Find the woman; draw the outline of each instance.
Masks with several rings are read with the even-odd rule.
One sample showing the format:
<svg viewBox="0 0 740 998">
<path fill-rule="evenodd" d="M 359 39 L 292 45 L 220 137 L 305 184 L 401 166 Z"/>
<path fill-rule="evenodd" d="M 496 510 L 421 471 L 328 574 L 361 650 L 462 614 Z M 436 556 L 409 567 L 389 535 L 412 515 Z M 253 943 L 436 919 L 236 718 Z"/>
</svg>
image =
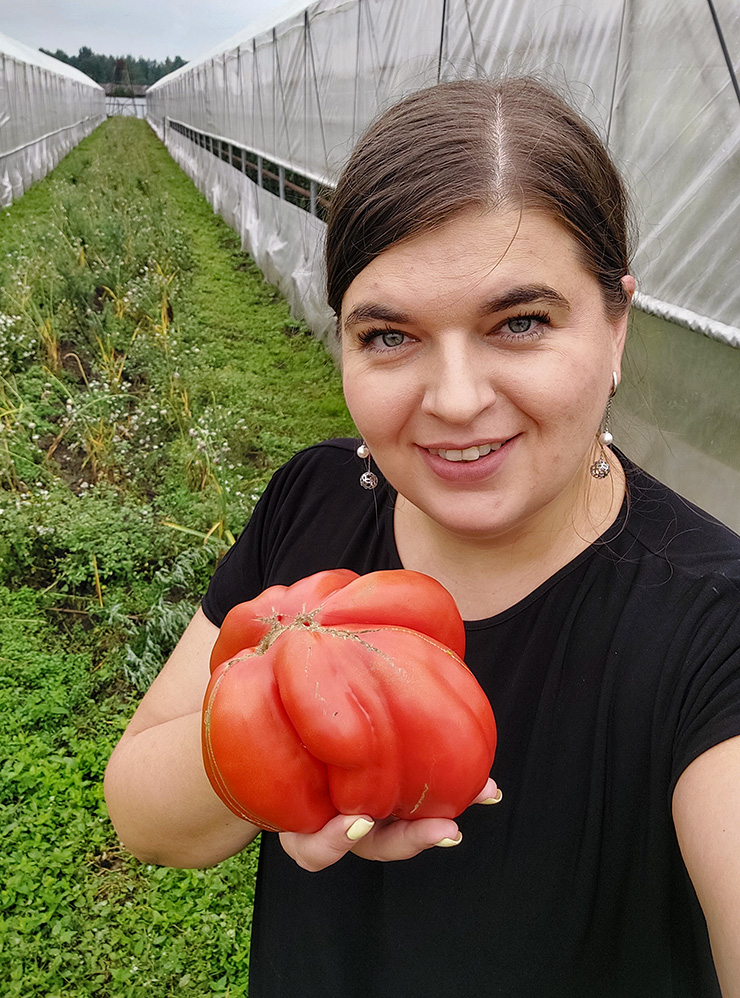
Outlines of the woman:
<svg viewBox="0 0 740 998">
<path fill-rule="evenodd" d="M 367 571 L 405 567 L 434 576 L 452 593 L 467 623 L 468 663 L 495 707 L 500 738 L 492 780 L 472 807 L 458 818 L 374 824 L 372 815 L 339 815 L 316 835 L 262 834 L 249 992 L 256 996 L 506 996 L 512 998 L 719 996 L 705 918 L 724 998 L 740 996 L 740 568 L 740 539 L 650 478 L 609 446 L 609 401 L 618 386 L 631 292 L 623 186 L 596 135 L 561 100 L 531 80 L 448 83 L 413 95 L 379 119 L 357 146 L 336 190 L 327 236 L 328 295 L 339 321 L 346 400 L 365 443 L 334 440 L 301 453 L 275 475 L 243 535 L 216 572 L 203 604 L 115 750 L 106 778 L 110 813 L 127 848 L 150 863 L 209 865 L 242 849 L 258 832 L 223 807 L 209 786 L 200 757 L 200 713 L 211 648 L 228 608 L 268 588 L 335 566 Z M 371 463 L 379 484 L 365 491 L 357 480 Z"/>
</svg>

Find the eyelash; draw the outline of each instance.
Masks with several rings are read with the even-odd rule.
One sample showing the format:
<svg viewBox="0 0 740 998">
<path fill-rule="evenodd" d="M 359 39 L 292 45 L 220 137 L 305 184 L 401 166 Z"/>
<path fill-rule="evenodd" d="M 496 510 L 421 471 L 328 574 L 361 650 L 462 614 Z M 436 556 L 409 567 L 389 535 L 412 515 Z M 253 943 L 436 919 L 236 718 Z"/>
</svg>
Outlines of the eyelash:
<svg viewBox="0 0 740 998">
<path fill-rule="evenodd" d="M 361 331 L 357 334 L 360 345 L 372 348 L 372 344 L 383 335 L 387 333 L 400 333 L 402 332 L 391 327 L 379 327 Z M 397 348 L 385 346 L 385 350 L 392 350 Z M 381 349 L 378 346 L 374 349 Z"/>
<path fill-rule="evenodd" d="M 539 312 L 526 312 L 510 316 L 497 328 L 500 329 L 507 324 L 518 319 L 527 319 L 534 320 L 542 326 L 546 326 L 550 324 L 551 320 L 550 314 L 544 311 Z M 520 333 L 509 332 L 503 336 L 507 342 L 530 342 L 540 338 L 542 334 L 541 328 Z"/>
<path fill-rule="evenodd" d="M 358 335 L 358 339 L 361 345 L 382 352 L 388 352 L 399 349 L 403 343 L 395 347 L 384 346 L 380 347 L 372 345 L 382 336 L 388 333 L 395 333 L 407 336 L 402 331 L 390 327 L 377 327 L 361 331 Z M 543 326 L 549 325 L 551 321 L 550 314 L 544 311 L 539 312 L 525 312 L 510 316 L 498 326 L 495 332 L 501 331 L 508 323 L 520 319 L 528 319 L 536 322 Z M 542 334 L 540 328 L 519 333 L 510 332 L 501 334 L 505 342 L 515 343 L 530 342 L 539 338 Z"/>
</svg>

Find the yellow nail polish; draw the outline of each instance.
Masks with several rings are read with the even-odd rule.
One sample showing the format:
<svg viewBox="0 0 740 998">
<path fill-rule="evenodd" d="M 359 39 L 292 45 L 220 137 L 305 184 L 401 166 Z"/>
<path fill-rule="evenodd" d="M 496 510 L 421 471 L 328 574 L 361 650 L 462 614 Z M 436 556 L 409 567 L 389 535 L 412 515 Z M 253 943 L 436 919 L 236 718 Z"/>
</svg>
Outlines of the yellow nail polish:
<svg viewBox="0 0 740 998">
<path fill-rule="evenodd" d="M 497 804 L 502 800 L 503 796 L 502 792 L 499 787 L 496 792 L 495 796 L 484 799 L 481 803 L 488 805 L 491 804 Z"/>
<path fill-rule="evenodd" d="M 370 821 L 361 817 L 355 820 L 346 833 L 347 838 L 353 841 L 357 841 L 367 835 L 374 826 L 374 821 Z"/>
<path fill-rule="evenodd" d="M 449 838 L 445 838 L 433 844 L 437 847 L 448 848 L 453 847 L 459 844 L 462 840 L 462 832 L 459 832 L 457 837 L 454 839 Z"/>
</svg>

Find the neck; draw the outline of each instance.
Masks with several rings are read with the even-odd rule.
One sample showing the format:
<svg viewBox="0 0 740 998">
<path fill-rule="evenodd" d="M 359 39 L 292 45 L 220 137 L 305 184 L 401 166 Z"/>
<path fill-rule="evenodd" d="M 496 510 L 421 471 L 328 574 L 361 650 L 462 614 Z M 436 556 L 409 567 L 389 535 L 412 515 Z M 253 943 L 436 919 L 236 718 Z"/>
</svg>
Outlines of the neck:
<svg viewBox="0 0 740 998">
<path fill-rule="evenodd" d="M 399 494 L 396 505 L 394 524 L 397 547 L 403 566 L 434 577 L 451 592 L 464 619 L 480 619 L 492 616 L 516 604 L 585 550 L 608 529 L 618 516 L 625 492 L 624 473 L 615 456 L 609 479 L 598 481 L 589 478 L 574 483 L 574 490 L 507 532 L 486 537 L 458 534 L 444 528 Z"/>
</svg>

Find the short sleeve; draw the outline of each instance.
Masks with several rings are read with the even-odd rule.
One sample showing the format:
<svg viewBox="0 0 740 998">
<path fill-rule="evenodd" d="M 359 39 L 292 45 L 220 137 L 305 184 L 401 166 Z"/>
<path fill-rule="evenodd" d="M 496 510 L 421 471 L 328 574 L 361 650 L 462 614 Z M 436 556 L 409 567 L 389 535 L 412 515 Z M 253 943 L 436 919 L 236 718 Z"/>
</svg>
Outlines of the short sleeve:
<svg viewBox="0 0 740 998">
<path fill-rule="evenodd" d="M 704 752 L 725 740 L 740 735 L 740 590 L 726 579 L 704 581 L 702 598 L 697 603 L 707 602 L 696 615 L 690 614 L 681 627 L 692 629 L 692 638 L 683 668 L 682 699 L 674 741 L 670 791 L 671 795 L 680 776 L 692 761 Z"/>
</svg>

